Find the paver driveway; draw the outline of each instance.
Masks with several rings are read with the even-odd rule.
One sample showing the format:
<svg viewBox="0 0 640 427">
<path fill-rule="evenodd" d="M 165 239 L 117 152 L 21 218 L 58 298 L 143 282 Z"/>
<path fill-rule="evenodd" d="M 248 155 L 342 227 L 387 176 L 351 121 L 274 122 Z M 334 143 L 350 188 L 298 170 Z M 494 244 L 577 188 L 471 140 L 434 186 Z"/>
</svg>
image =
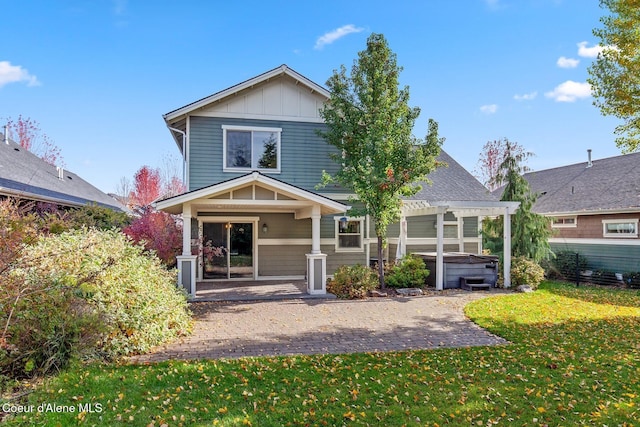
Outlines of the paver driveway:
<svg viewBox="0 0 640 427">
<path fill-rule="evenodd" d="M 277 301 L 210 303 L 205 302 L 192 304 L 196 322 L 193 334 L 174 343 L 159 347 L 151 353 L 133 358 L 133 362 L 159 361 L 168 359 L 235 358 L 249 356 L 264 356 L 327 353 L 342 353 L 491 345 L 506 344 L 506 340 L 491 334 L 468 320 L 463 313 L 463 307 L 472 300 L 501 294 L 500 290 L 494 289 L 490 292 L 445 291 L 431 296 L 383 298 L 352 301 L 338 300 L 287 300 Z"/>
</svg>

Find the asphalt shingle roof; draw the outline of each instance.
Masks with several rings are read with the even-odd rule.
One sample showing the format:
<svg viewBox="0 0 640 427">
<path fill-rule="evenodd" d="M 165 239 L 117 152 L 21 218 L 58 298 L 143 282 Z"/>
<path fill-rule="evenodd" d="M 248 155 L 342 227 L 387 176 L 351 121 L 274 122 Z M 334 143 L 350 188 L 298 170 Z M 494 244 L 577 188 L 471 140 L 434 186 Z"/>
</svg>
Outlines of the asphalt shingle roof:
<svg viewBox="0 0 640 427">
<path fill-rule="evenodd" d="M 630 209 L 637 208 L 640 212 L 640 152 L 592 161 L 592 166 L 588 167 L 586 162 L 545 170 L 528 173 L 524 175 L 530 185 L 532 191 L 540 195 L 533 209 L 535 212 L 547 214 L 552 213 L 569 213 L 592 212 L 622 209 Z"/>
<path fill-rule="evenodd" d="M 42 200 L 69 206 L 81 206 L 89 203 L 93 203 L 114 209 L 121 210 L 117 201 L 72 172 L 64 170 L 63 179 L 59 179 L 57 167 L 49 164 L 11 140 L 6 144 L 3 137 L 0 141 L 0 194 L 19 196 L 27 199 Z"/>
<path fill-rule="evenodd" d="M 408 199 L 413 200 L 440 201 L 498 201 L 499 199 L 490 193 L 479 181 L 443 150 L 437 159 L 447 164 L 447 166 L 443 166 L 438 168 L 428 176 L 433 184 L 422 184 L 422 189 L 415 195 Z"/>
</svg>

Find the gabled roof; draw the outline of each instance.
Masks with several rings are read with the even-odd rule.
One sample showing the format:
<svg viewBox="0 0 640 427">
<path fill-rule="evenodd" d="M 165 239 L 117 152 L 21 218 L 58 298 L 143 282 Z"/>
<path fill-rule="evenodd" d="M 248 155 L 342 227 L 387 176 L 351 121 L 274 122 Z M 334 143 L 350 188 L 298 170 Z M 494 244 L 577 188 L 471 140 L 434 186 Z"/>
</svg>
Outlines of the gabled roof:
<svg viewBox="0 0 640 427">
<path fill-rule="evenodd" d="M 224 181 L 163 200 L 158 201 L 153 204 L 156 209 L 176 214 L 181 213 L 183 204 L 190 204 L 227 209 L 234 208 L 252 209 L 257 208 L 269 208 L 286 211 L 295 211 L 297 219 L 307 217 L 311 212 L 307 208 L 312 205 L 319 206 L 321 215 L 345 212 L 351 207 L 329 198 L 257 172 L 253 172 L 242 176 Z M 256 185 L 274 192 L 274 198 L 261 198 L 253 197 L 237 199 L 217 198 L 216 197 L 237 189 L 241 189 L 252 185 Z M 283 195 L 279 199 L 276 195 Z"/>
<path fill-rule="evenodd" d="M 528 182 L 532 191 L 540 195 L 533 209 L 536 212 L 546 214 L 587 214 L 632 211 L 640 211 L 640 152 L 596 160 L 593 160 L 591 166 L 586 162 L 545 170 L 528 173 L 524 175 Z"/>
<path fill-rule="evenodd" d="M 219 100 L 266 81 L 278 76 L 286 75 L 292 78 L 299 84 L 305 85 L 313 92 L 317 92 L 328 99 L 331 95 L 325 88 L 315 83 L 292 69 L 285 64 L 247 80 L 223 90 L 191 103 L 163 115 L 164 120 L 168 123 L 180 117 Z"/>
<path fill-rule="evenodd" d="M 92 203 L 117 210 L 121 210 L 116 200 L 112 198 L 75 174 L 66 170 L 61 170 L 47 163 L 15 142 L 9 140 L 6 144 L 3 137 L 0 141 L 0 194 L 32 200 L 54 203 L 59 205 L 77 207 Z"/>
</svg>

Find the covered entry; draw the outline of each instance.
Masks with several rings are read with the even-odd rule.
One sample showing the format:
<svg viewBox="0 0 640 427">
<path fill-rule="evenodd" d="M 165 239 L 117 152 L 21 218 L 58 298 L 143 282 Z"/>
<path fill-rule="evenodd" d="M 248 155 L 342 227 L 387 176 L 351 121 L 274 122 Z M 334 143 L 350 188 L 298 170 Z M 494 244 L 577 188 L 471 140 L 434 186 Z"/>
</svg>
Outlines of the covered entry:
<svg viewBox="0 0 640 427">
<path fill-rule="evenodd" d="M 183 214 L 183 253 L 178 257 L 178 282 L 191 296 L 195 296 L 196 280 L 273 279 L 273 275 L 262 276 L 259 270 L 261 251 L 269 255 L 270 271 L 291 271 L 298 268 L 304 274 L 308 294 L 326 294 L 326 255 L 321 252 L 320 224 L 322 216 L 342 213 L 351 208 L 339 202 L 259 173 L 255 172 L 196 190 L 155 203 L 155 208 L 174 214 Z M 276 227 L 288 234 L 298 233 L 286 239 L 272 238 Z M 288 243 L 301 240 L 308 241 L 309 246 L 296 246 Z M 275 223 L 264 220 L 278 215 L 279 220 Z"/>
</svg>

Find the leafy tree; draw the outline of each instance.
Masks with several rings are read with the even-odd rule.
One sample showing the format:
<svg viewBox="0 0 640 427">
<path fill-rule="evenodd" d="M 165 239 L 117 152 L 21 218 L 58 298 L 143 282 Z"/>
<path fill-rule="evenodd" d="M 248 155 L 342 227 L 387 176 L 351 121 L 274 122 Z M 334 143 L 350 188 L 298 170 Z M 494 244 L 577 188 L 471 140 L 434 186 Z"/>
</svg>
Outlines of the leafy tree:
<svg viewBox="0 0 640 427">
<path fill-rule="evenodd" d="M 60 148 L 54 144 L 52 140 L 47 135 L 42 133 L 38 122 L 30 118 L 23 118 L 21 114 L 16 121 L 10 118 L 7 121 L 7 131 L 12 135 L 12 139 L 16 140 L 22 147 L 36 155 L 46 162 L 52 165 L 64 166 Z"/>
<path fill-rule="evenodd" d="M 512 241 L 512 253 L 514 257 L 521 256 L 539 262 L 543 259 L 548 258 L 551 252 L 548 240 L 551 234 L 549 223 L 550 219 L 531 210 L 537 198 L 536 194 L 531 193 L 529 185 L 523 175 L 527 168 L 522 164 L 531 153 L 524 152 L 517 143 L 513 143 L 505 139 L 504 141 L 505 155 L 495 179 L 506 184 L 502 193 L 501 201 L 515 201 L 520 202 L 520 207 L 512 217 L 511 223 Z M 503 254 L 503 239 L 504 233 L 502 216 L 493 220 L 487 219 L 483 220 L 483 238 L 485 247 L 493 253 Z"/>
<path fill-rule="evenodd" d="M 133 189 L 130 196 L 130 203 L 135 207 L 140 208 L 144 208 L 150 205 L 154 201 L 160 197 L 161 193 L 161 178 L 159 170 L 145 165 L 138 170 L 134 176 Z"/>
<path fill-rule="evenodd" d="M 609 9 L 611 15 L 600 18 L 605 27 L 592 30 L 594 34 L 601 39 L 600 45 L 604 47 L 597 59 L 588 69 L 590 77 L 586 80 L 591 84 L 594 99 L 594 105 L 598 107 L 603 115 L 610 115 L 622 120 L 623 124 L 616 126 L 614 133 L 619 136 L 615 139 L 617 146 L 625 152 L 635 151 L 639 148 L 640 140 L 640 8 L 637 0 L 600 0 L 600 6 Z"/>
<path fill-rule="evenodd" d="M 421 109 L 408 106 L 409 88 L 399 89 L 399 75 L 402 70 L 397 64 L 395 54 L 391 51 L 383 34 L 373 34 L 368 38 L 366 49 L 358 54 L 348 77 L 344 65 L 326 81 L 332 97 L 321 110 L 320 114 L 327 126 L 320 134 L 342 154 L 331 156 L 340 166 L 339 170 L 332 176 L 324 172 L 322 185 L 334 181 L 353 191 L 364 206 L 361 213 L 370 215 L 373 221 L 378 242 L 378 259 L 382 260 L 388 226 L 399 220 L 402 196 L 411 196 L 421 189 L 417 182 L 427 181 L 427 175 L 439 165 L 436 160 L 443 140 L 438 138 L 436 121 L 429 119 L 429 131 L 425 141 L 421 141 L 412 136 L 412 129 Z M 383 262 L 379 266 L 379 280 L 381 288 L 385 287 Z"/>
</svg>

